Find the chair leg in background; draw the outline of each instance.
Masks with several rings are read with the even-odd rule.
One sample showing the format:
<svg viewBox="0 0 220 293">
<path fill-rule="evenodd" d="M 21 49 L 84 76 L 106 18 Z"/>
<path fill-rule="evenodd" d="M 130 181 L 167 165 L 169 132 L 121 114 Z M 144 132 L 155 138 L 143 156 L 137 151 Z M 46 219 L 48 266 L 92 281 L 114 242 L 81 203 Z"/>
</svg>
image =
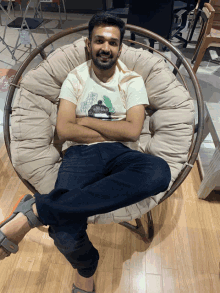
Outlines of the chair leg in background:
<svg viewBox="0 0 220 293">
<path fill-rule="evenodd" d="M 202 181 L 198 191 L 198 198 L 204 199 L 209 195 L 211 191 L 215 189 L 216 186 L 218 186 L 220 173 L 220 166 L 219 168 L 220 160 L 220 146 L 219 144 L 216 148 L 212 158 L 205 175 Z"/>
<path fill-rule="evenodd" d="M 28 30 L 33 40 L 36 47 L 37 49 L 38 46 L 33 36 L 33 35 L 29 29 Z"/>
<path fill-rule="evenodd" d="M 149 39 L 150 47 L 154 48 L 155 40 L 154 40 L 150 38 Z M 153 54 L 153 50 L 149 49 L 149 52 Z"/>
<path fill-rule="evenodd" d="M 18 44 L 20 36 L 19 34 L 14 48 L 12 52 L 13 52 L 12 59 L 16 58 L 15 57 L 14 54 L 15 56 L 15 52 L 18 47 L 19 47 Z"/>
<path fill-rule="evenodd" d="M 131 40 L 134 41 L 135 41 L 135 33 L 131 32 Z M 133 43 L 130 44 L 131 46 L 135 46 L 135 44 Z"/>
<path fill-rule="evenodd" d="M 59 11 L 60 23 L 61 29 L 63 29 L 62 24 L 61 14 L 60 5 L 58 5 L 59 9 Z"/>
<path fill-rule="evenodd" d="M 147 234 L 145 230 L 140 219 L 135 219 L 137 226 L 135 226 L 127 222 L 123 222 L 119 223 L 121 225 L 129 229 L 130 231 L 139 235 L 145 243 L 148 243 L 152 241 L 154 234 L 154 229 L 152 215 L 150 210 L 147 214 L 148 220 L 148 232 Z"/>
<path fill-rule="evenodd" d="M 197 55 L 195 63 L 193 69 L 194 73 L 196 74 L 196 73 L 201 62 L 207 49 L 210 42 L 209 40 L 205 39 L 205 41 L 204 39 L 199 47 L 198 47 L 197 52 L 195 52 L 194 56 L 191 61 L 192 65 L 195 59 L 196 54 Z"/>
<path fill-rule="evenodd" d="M 66 11 L 65 4 L 64 0 L 62 0 L 63 4 L 64 12 L 66 16 L 66 21 L 67 19 L 67 15 Z"/>
<path fill-rule="evenodd" d="M 195 29 L 198 21 L 201 14 L 201 11 L 198 11 L 195 17 L 195 19 L 192 25 L 192 28 L 189 29 L 187 37 L 187 43 L 190 43 Z"/>
<path fill-rule="evenodd" d="M 43 26 L 49 40 L 49 38 L 50 38 L 48 33 L 44 24 L 44 23 L 43 21 L 42 26 Z M 50 44 L 52 48 L 51 52 L 53 52 L 55 50 L 52 42 L 51 44 Z"/>
<path fill-rule="evenodd" d="M 2 42 L 6 47 L 11 54 L 12 55 L 12 59 L 16 61 L 18 60 L 14 57 L 14 55 L 13 50 L 12 52 L 10 48 L 5 42 L 4 40 L 0 35 L 0 42 Z"/>
<path fill-rule="evenodd" d="M 178 58 L 175 65 L 177 65 L 175 66 L 179 69 L 182 63 L 182 61 Z M 175 75 L 175 77 L 178 71 L 174 68 L 173 73 Z"/>
</svg>

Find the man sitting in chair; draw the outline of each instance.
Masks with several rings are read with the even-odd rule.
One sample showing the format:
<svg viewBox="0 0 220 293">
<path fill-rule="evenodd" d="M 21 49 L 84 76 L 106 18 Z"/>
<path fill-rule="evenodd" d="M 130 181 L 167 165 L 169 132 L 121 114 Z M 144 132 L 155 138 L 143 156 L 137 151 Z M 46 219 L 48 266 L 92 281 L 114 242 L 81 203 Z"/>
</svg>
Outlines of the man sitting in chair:
<svg viewBox="0 0 220 293">
<path fill-rule="evenodd" d="M 170 168 L 166 161 L 161 158 L 139 151 L 138 146 L 140 136 L 145 118 L 145 107 L 149 102 L 143 79 L 137 73 L 128 70 L 124 64 L 118 59 L 122 49 L 122 42 L 125 30 L 125 23 L 119 18 L 107 13 L 98 13 L 93 16 L 89 23 L 89 39 L 87 39 L 87 47 L 92 59 L 71 70 L 63 84 L 60 93 L 60 102 L 57 119 L 57 132 L 60 139 L 68 142 L 68 147 L 59 170 L 55 188 L 48 194 L 39 194 L 22 196 L 14 208 L 12 216 L 0 224 L 0 259 L 4 259 L 12 253 L 16 253 L 18 249 L 17 245 L 32 228 L 49 224 L 49 236 L 54 239 L 55 245 L 77 271 L 75 282 L 72 293 L 91 292 L 94 287 L 93 276 L 98 266 L 99 254 L 90 241 L 86 233 L 87 225 L 87 218 L 94 215 L 107 213 L 138 202 L 146 198 L 167 190 L 171 179 Z"/>
</svg>

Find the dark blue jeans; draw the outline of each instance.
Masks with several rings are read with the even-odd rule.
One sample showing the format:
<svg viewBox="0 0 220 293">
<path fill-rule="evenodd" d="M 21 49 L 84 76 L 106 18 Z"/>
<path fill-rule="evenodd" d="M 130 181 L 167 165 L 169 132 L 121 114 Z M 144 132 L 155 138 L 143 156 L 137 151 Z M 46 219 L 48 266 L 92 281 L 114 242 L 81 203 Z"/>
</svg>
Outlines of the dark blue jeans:
<svg viewBox="0 0 220 293">
<path fill-rule="evenodd" d="M 88 237 L 86 232 L 87 226 L 87 218 L 94 215 L 107 213 L 117 209 L 131 205 L 149 197 L 164 191 L 168 188 L 171 178 L 170 168 L 166 161 L 159 157 L 133 150 L 125 146 L 122 143 L 117 142 L 113 143 L 100 143 L 88 146 L 84 145 L 73 146 L 67 149 L 58 173 L 58 177 L 55 185 L 55 189 L 48 194 L 35 194 L 37 208 L 40 220 L 45 225 L 49 225 L 49 236 L 54 239 L 54 243 L 58 249 L 78 272 L 82 276 L 88 278 L 94 275 L 98 265 L 99 255 L 98 250 L 94 248 Z"/>
</svg>

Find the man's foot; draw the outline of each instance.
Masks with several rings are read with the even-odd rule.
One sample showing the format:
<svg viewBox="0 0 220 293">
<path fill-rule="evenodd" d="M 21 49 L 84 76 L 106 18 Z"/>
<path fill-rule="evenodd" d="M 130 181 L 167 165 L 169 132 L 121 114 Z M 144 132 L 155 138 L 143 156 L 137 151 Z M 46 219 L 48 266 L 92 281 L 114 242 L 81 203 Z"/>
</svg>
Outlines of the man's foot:
<svg viewBox="0 0 220 293">
<path fill-rule="evenodd" d="M 78 287 L 80 289 L 90 292 L 92 292 L 94 288 L 94 283 L 93 276 L 89 278 L 85 278 L 80 275 L 79 274 L 77 270 L 76 272 L 76 279 L 74 283 L 76 287 Z M 77 290 L 76 289 L 76 292 L 79 293 L 81 292 L 77 292 Z"/>
<path fill-rule="evenodd" d="M 20 212 L 10 221 L 3 226 L 0 230 L 4 233 L 9 240 L 16 244 L 18 244 L 31 229 L 31 227 L 29 225 L 27 218 L 24 214 Z M 6 251 L 3 247 L 0 247 L 0 260 L 2 260 L 6 257 L 10 255 L 11 253 Z M 38 216 L 38 214 L 36 209 L 36 205 L 35 203 L 32 207 L 35 215 Z"/>
</svg>

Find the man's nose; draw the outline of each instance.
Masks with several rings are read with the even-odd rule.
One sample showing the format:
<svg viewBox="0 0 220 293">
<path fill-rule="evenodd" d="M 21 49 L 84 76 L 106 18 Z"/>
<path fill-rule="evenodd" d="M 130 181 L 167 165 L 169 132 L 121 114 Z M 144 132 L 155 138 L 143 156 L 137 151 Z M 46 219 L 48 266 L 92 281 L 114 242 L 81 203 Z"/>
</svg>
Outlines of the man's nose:
<svg viewBox="0 0 220 293">
<path fill-rule="evenodd" d="M 103 45 L 102 50 L 106 53 L 108 53 L 110 50 L 108 42 L 105 42 Z"/>
</svg>

